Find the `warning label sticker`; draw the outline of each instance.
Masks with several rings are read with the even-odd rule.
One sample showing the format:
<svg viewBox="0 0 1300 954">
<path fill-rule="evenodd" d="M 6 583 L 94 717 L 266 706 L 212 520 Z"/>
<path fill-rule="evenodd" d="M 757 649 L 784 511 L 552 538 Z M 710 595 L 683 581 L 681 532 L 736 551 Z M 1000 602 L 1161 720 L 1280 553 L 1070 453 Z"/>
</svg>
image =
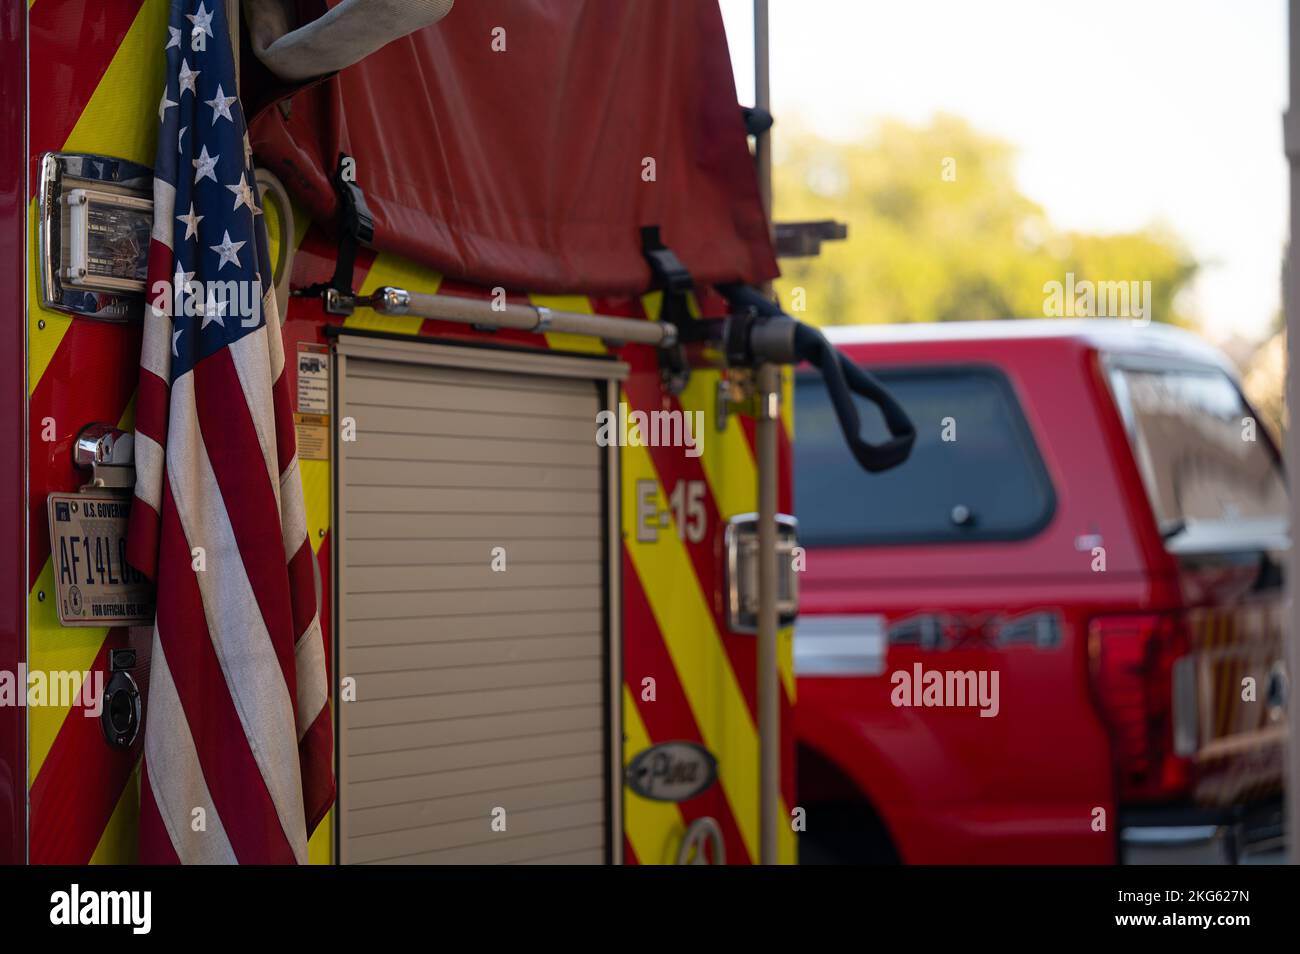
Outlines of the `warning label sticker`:
<svg viewBox="0 0 1300 954">
<path fill-rule="evenodd" d="M 299 343 L 297 357 L 297 401 L 295 423 L 299 458 L 305 460 L 329 460 L 329 413 L 330 409 L 329 356 L 327 346 L 309 343 Z"/>
</svg>

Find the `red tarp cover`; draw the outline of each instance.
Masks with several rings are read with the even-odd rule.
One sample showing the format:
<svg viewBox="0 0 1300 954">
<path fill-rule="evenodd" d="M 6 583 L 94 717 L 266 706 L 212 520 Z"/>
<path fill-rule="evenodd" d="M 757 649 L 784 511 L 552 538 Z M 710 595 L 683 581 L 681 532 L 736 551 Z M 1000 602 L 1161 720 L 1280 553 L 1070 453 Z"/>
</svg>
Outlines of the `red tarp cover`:
<svg viewBox="0 0 1300 954">
<path fill-rule="evenodd" d="M 275 108 L 264 110 L 252 127 L 252 144 L 261 162 L 277 173 L 317 220 L 333 222 L 336 202 L 329 178 L 341 150 L 357 158 L 357 177 L 376 222 L 375 248 L 414 259 L 456 279 L 539 292 L 623 294 L 645 291 L 651 279 L 640 249 L 640 226 L 655 224 L 699 284 L 741 280 L 756 284 L 777 275 L 739 109 L 720 11 L 714 2 L 667 0 L 622 3 L 609 0 L 462 0 L 442 22 L 393 43 L 356 65 L 294 96 L 288 120 Z M 655 159 L 655 182 L 642 180 L 644 157 Z M 505 52 L 493 50 L 494 28 L 504 28 Z"/>
</svg>

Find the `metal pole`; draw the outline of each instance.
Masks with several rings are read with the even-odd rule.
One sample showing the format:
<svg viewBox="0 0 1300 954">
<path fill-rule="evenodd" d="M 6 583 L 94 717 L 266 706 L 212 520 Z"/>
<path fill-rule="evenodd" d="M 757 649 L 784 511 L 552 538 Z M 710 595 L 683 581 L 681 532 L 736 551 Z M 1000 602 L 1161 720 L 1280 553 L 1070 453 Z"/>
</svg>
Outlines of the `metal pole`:
<svg viewBox="0 0 1300 954">
<path fill-rule="evenodd" d="M 236 80 L 236 94 L 239 95 L 240 57 L 240 0 L 226 0 L 226 15 L 232 46 L 233 63 Z"/>
<path fill-rule="evenodd" d="M 383 314 L 396 316 L 407 315 L 493 328 L 508 328 L 538 333 L 555 332 L 592 336 L 612 341 L 670 347 L 677 342 L 676 328 L 672 323 L 549 309 L 541 306 L 494 302 L 451 295 L 421 293 L 385 285 L 370 296 L 356 300 L 355 307 L 369 307 Z"/>
<path fill-rule="evenodd" d="M 1300 864 L 1300 743 L 1300 708 L 1295 699 L 1295 686 L 1300 680 L 1300 602 L 1297 598 L 1297 586 L 1300 582 L 1300 545 L 1296 542 L 1300 531 L 1300 432 L 1300 373 L 1300 263 L 1296 262 L 1297 242 L 1300 238 L 1300 0 L 1289 0 L 1289 104 L 1284 119 L 1284 148 L 1290 164 L 1290 232 L 1284 268 L 1283 294 L 1286 313 L 1287 347 L 1286 403 L 1289 419 L 1285 437 L 1285 454 L 1289 492 L 1291 544 L 1287 577 L 1289 605 L 1286 633 L 1287 662 L 1291 688 L 1288 701 L 1287 790 L 1287 831 L 1290 863 Z"/>
<path fill-rule="evenodd" d="M 778 864 L 778 826 L 780 822 L 780 686 L 777 658 L 777 590 L 778 582 L 776 520 L 779 459 L 778 449 L 781 373 L 779 366 L 767 362 L 757 369 L 755 385 L 760 408 L 756 428 L 756 459 L 758 478 L 758 530 L 759 594 L 757 648 L 757 683 L 760 785 L 759 800 L 760 822 L 760 864 Z M 754 0 L 754 20 L 755 106 L 770 111 L 769 62 L 769 25 L 767 0 Z M 771 152 L 769 132 L 756 137 L 756 162 L 761 199 L 770 226 L 772 211 Z"/>
<path fill-rule="evenodd" d="M 769 17 L 767 0 L 754 0 L 754 58 L 755 106 L 770 112 Z M 770 225 L 772 217 L 772 180 L 770 131 L 756 136 L 755 160 L 757 168 L 761 200 Z"/>
<path fill-rule="evenodd" d="M 776 529 L 777 489 L 779 467 L 778 442 L 781 372 L 779 365 L 765 363 L 757 369 L 757 388 L 760 404 L 756 433 L 756 450 L 758 481 L 758 527 L 759 593 L 757 651 L 758 726 L 760 742 L 760 863 L 766 865 L 778 863 L 778 825 L 780 821 L 780 688 L 777 654 L 778 615 L 777 610 L 778 562 Z"/>
</svg>

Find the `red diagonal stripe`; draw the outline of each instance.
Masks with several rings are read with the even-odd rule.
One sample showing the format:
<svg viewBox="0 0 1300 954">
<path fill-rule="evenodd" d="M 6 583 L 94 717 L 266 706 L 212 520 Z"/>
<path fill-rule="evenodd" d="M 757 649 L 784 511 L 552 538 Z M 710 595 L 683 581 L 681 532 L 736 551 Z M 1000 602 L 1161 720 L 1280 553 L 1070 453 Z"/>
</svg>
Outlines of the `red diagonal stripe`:
<svg viewBox="0 0 1300 954">
<path fill-rule="evenodd" d="M 74 491 L 89 480 L 88 474 L 75 468 L 71 455 L 76 436 L 86 424 L 97 422 L 116 426 L 130 401 L 137 376 L 127 370 L 138 366 L 140 355 L 140 326 L 136 323 L 123 325 L 75 318 L 65 334 L 29 401 L 29 538 L 28 590 L 34 585 L 50 552 L 45 499 L 52 491 Z M 54 430 L 54 440 L 46 441 L 47 424 Z M 48 329 L 32 334 L 52 334 Z"/>
<path fill-rule="evenodd" d="M 757 719 L 756 682 L 756 649 L 754 636 L 734 634 L 729 630 L 721 601 L 714 596 L 722 592 L 724 583 L 720 558 L 714 551 L 714 540 L 719 538 L 724 521 L 719 511 L 700 458 L 687 456 L 683 447 L 647 447 L 665 495 L 670 495 L 679 482 L 699 480 L 706 488 L 703 504 L 707 531 L 698 543 L 683 539 L 700 585 L 714 617 L 715 625 L 752 719 Z M 648 412 L 662 410 L 683 411 L 677 397 L 667 395 L 660 389 L 655 352 L 649 347 L 625 347 L 622 357 L 631 365 L 631 373 L 623 385 L 631 408 Z"/>
<path fill-rule="evenodd" d="M 143 0 L 99 0 L 93 3 L 46 2 L 37 4 L 30 9 L 30 50 L 42 53 L 30 57 L 30 88 L 33 92 L 32 108 L 28 113 L 30 154 L 34 160 L 29 182 L 33 195 L 38 182 L 34 161 L 42 152 L 62 149 L 141 8 Z"/>
<path fill-rule="evenodd" d="M 99 718 L 86 716 L 79 700 L 71 707 L 31 787 L 30 858 L 34 864 L 88 864 L 124 790 L 138 754 L 139 742 L 127 752 L 107 745 Z M 90 669 L 91 674 L 107 672 L 109 650 L 127 646 L 128 630 L 114 627 L 108 633 Z"/>
<path fill-rule="evenodd" d="M 623 551 L 624 611 L 624 677 L 652 742 L 683 740 L 706 745 L 631 558 L 625 547 Z M 678 804 L 688 825 L 699 817 L 711 816 L 717 819 L 723 834 L 728 860 L 737 863 L 750 863 L 747 850 L 721 782 L 717 781 L 701 795 Z M 655 678 L 656 701 L 642 701 L 642 680 L 647 677 Z M 641 797 L 630 792 L 628 798 Z M 713 753 L 718 758 L 726 753 Z"/>
</svg>

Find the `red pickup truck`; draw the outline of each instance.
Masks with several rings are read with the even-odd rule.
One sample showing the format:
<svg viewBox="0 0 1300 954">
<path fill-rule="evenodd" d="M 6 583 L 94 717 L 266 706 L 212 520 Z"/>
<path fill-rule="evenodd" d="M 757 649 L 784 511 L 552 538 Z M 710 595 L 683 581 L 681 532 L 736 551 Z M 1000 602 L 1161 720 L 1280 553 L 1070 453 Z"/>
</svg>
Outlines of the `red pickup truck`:
<svg viewBox="0 0 1300 954">
<path fill-rule="evenodd" d="M 1280 842 L 1287 675 L 1283 663 L 1282 568 L 1289 543 L 1286 494 L 1277 447 L 1244 398 L 1225 358 L 1193 335 L 1173 328 L 1103 319 L 858 327 L 832 330 L 831 341 L 881 380 L 913 419 L 919 435 L 909 461 L 885 474 L 864 475 L 847 454 L 819 380 L 801 377 L 796 382 L 795 496 L 801 543 L 808 553 L 795 638 L 799 800 L 808 813 L 801 860 L 930 863 L 1100 863 L 1233 859 Z M 877 420 L 864 404 L 861 412 L 869 439 Z"/>
</svg>

